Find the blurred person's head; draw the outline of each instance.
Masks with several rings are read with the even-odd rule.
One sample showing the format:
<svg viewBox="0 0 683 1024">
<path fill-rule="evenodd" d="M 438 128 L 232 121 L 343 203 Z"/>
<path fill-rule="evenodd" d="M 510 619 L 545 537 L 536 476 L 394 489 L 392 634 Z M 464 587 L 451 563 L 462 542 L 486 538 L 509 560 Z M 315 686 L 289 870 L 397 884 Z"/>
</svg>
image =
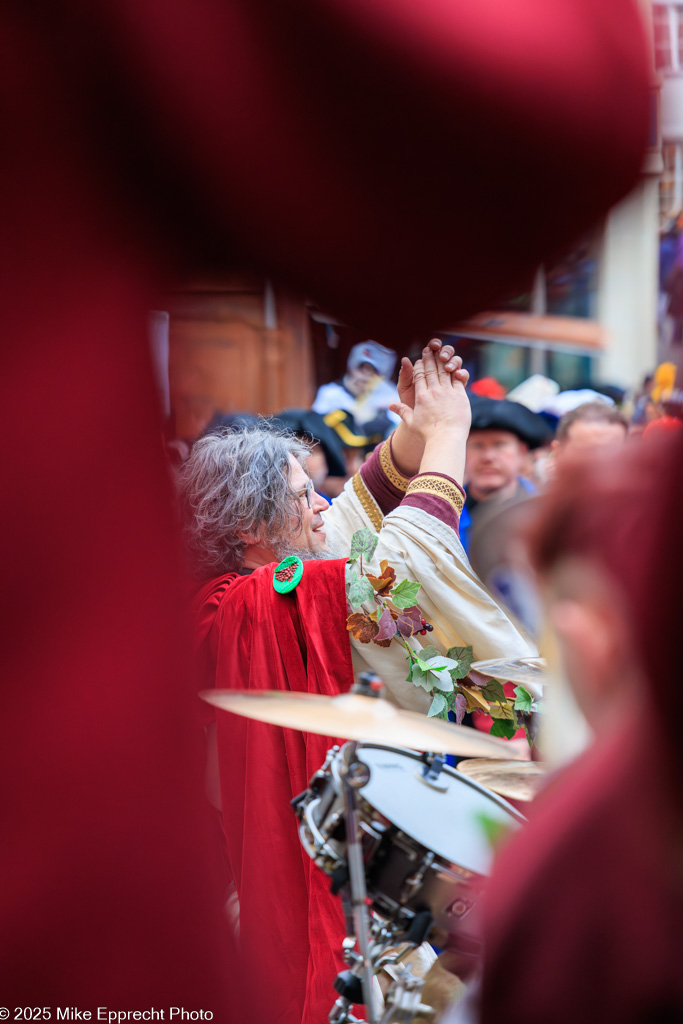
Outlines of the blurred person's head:
<svg viewBox="0 0 683 1024">
<path fill-rule="evenodd" d="M 528 452 L 543 444 L 549 429 L 543 418 L 518 403 L 475 396 L 471 398 L 472 412 L 472 423 L 467 443 L 466 464 L 466 478 L 469 493 L 477 500 L 486 500 L 493 498 L 504 500 L 513 496 L 517 488 L 518 479 L 526 467 Z"/>
<path fill-rule="evenodd" d="M 644 652 L 653 638 L 643 638 L 638 610 L 642 588 L 648 575 L 647 544 L 653 538 L 652 497 L 664 465 L 656 446 L 646 443 L 624 449 L 623 459 L 616 460 L 605 450 L 588 460 L 575 452 L 562 462 L 558 476 L 538 505 L 538 514 L 528 531 L 530 559 L 540 582 L 548 619 L 557 637 L 566 674 L 583 714 L 597 734 L 609 731 L 643 704 Z"/>
<path fill-rule="evenodd" d="M 491 429 L 472 432 L 467 440 L 466 473 L 468 489 L 477 500 L 485 500 L 495 495 L 503 497 L 512 496 L 525 463 L 528 450 L 527 445 L 515 434 L 510 431 Z"/>
<path fill-rule="evenodd" d="M 580 405 L 563 416 L 559 421 L 552 447 L 556 457 L 564 457 L 569 454 L 593 452 L 605 448 L 615 448 L 623 444 L 628 434 L 628 421 L 616 406 L 598 400 Z"/>
<path fill-rule="evenodd" d="M 197 575 L 207 579 L 238 570 L 248 559 L 259 564 L 280 560 L 290 554 L 305 558 L 325 557 L 328 551 L 321 513 L 328 508 L 328 502 L 316 492 L 304 467 L 310 449 L 293 435 L 270 429 L 226 430 L 200 438 L 179 472 L 178 479 L 184 513 L 186 537 Z"/>
<path fill-rule="evenodd" d="M 396 353 L 374 341 L 367 341 L 356 345 L 352 348 L 348 358 L 344 384 L 348 391 L 356 397 L 360 396 L 382 379 L 390 376 L 396 363 Z"/>
<path fill-rule="evenodd" d="M 374 367 L 371 363 L 364 362 L 352 369 L 347 370 L 344 380 L 345 386 L 350 393 L 356 397 L 360 397 L 367 390 L 378 380 L 381 379 Z"/>
</svg>

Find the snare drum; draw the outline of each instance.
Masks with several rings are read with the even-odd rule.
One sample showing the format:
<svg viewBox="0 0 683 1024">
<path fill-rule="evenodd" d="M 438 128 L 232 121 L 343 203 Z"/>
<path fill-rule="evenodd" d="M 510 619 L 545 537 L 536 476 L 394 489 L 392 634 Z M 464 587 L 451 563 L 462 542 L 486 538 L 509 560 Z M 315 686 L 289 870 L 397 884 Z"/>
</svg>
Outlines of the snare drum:
<svg viewBox="0 0 683 1024">
<path fill-rule="evenodd" d="M 359 743 L 355 757 L 369 767 L 370 779 L 356 794 L 368 894 L 374 913 L 407 930 L 416 914 L 428 909 L 436 927 L 450 933 L 468 934 L 465 920 L 473 908 L 480 882 L 489 873 L 493 859 L 496 834 L 518 828 L 526 820 L 508 802 L 446 765 L 434 782 L 424 777 L 425 762 L 421 755 L 407 749 Z M 346 866 L 346 826 L 340 774 L 342 754 L 334 747 L 298 805 L 301 842 L 309 855 L 329 876 Z"/>
</svg>

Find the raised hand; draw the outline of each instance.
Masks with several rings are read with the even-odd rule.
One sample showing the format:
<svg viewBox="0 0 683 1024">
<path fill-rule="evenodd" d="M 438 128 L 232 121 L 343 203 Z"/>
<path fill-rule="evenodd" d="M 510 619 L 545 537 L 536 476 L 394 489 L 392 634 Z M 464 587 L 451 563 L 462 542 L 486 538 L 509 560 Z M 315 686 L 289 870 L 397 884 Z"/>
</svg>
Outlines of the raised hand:
<svg viewBox="0 0 683 1024">
<path fill-rule="evenodd" d="M 468 371 L 462 369 L 462 357 L 456 356 L 452 345 L 442 345 L 441 339 L 433 338 L 426 347 L 433 352 L 447 372 L 454 374 L 456 378 L 466 385 L 469 377 Z M 397 387 L 401 404 L 413 409 L 415 404 L 415 393 L 413 375 L 413 365 L 407 357 L 402 357 Z"/>
<path fill-rule="evenodd" d="M 465 390 L 468 374 L 459 367 L 456 371 L 447 371 L 448 360 L 443 362 L 431 344 L 423 350 L 421 359 L 417 360 L 413 369 L 411 384 L 414 392 L 414 407 L 404 402 L 390 406 L 400 417 L 408 435 L 423 446 L 423 454 L 420 463 L 420 472 L 435 472 L 448 475 L 460 482 L 464 477 L 465 447 L 471 421 L 471 411 L 468 397 Z"/>
<path fill-rule="evenodd" d="M 467 435 L 471 421 L 471 411 L 465 388 L 469 375 L 461 366 L 462 362 L 459 357 L 449 356 L 431 342 L 423 351 L 422 358 L 417 360 L 410 376 L 409 386 L 407 369 L 405 373 L 403 394 L 399 391 L 402 402 L 389 407 L 398 414 L 409 430 L 417 435 L 425 443 L 435 434 L 459 431 Z M 448 371 L 449 365 L 453 366 L 454 370 Z M 402 374 L 405 366 L 402 360 Z"/>
</svg>

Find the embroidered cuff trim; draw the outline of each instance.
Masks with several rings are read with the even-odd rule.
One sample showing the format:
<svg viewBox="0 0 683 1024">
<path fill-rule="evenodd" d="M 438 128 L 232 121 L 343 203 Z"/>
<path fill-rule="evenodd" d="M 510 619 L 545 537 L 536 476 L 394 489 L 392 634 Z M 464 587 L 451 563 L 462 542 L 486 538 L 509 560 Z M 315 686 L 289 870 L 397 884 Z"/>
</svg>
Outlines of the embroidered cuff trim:
<svg viewBox="0 0 683 1024">
<path fill-rule="evenodd" d="M 410 482 L 410 478 L 404 476 L 399 472 L 394 463 L 391 452 L 391 442 L 390 439 L 382 443 L 379 453 L 380 465 L 383 472 L 392 485 L 402 492 L 405 492 Z"/>
<path fill-rule="evenodd" d="M 364 511 L 372 523 L 376 531 L 379 532 L 381 528 L 383 520 L 383 516 L 377 504 L 363 481 L 361 474 L 358 471 L 353 478 L 353 485 L 354 491 Z"/>
<path fill-rule="evenodd" d="M 461 490 L 453 481 L 446 477 L 429 474 L 424 474 L 414 478 L 407 488 L 406 496 L 420 493 L 433 495 L 446 501 L 459 516 L 464 506 L 464 498 Z"/>
</svg>

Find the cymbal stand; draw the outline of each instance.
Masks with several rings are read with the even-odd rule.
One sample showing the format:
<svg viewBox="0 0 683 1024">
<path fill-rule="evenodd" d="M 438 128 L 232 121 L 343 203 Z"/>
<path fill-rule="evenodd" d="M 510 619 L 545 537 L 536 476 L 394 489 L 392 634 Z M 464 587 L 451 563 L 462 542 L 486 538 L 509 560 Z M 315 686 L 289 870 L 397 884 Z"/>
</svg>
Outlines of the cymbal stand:
<svg viewBox="0 0 683 1024">
<path fill-rule="evenodd" d="M 340 770 L 346 825 L 346 845 L 349 875 L 351 906 L 355 933 L 362 964 L 358 964 L 368 1024 L 377 1024 L 373 986 L 374 971 L 371 958 L 369 921 L 366 901 L 367 895 L 363 857 L 356 804 L 356 791 L 364 786 L 370 779 L 369 767 L 357 758 L 357 742 L 349 741 L 342 747 L 342 765 Z"/>
</svg>

